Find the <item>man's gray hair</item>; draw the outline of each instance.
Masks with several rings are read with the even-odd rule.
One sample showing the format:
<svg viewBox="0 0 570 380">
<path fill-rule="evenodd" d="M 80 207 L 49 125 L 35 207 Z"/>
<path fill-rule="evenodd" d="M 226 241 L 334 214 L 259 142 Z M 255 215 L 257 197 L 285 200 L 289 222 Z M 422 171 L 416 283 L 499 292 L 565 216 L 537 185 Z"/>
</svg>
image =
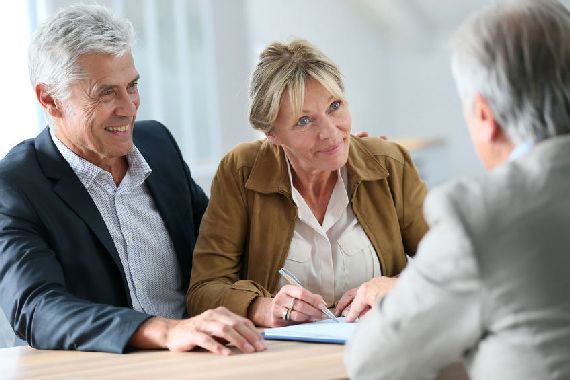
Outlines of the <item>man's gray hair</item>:
<svg viewBox="0 0 570 380">
<path fill-rule="evenodd" d="M 61 101 L 67 101 L 69 94 L 69 86 L 74 82 L 83 78 L 78 59 L 85 54 L 98 53 L 120 56 L 131 51 L 134 43 L 134 30 L 130 21 L 113 16 L 106 8 L 96 5 L 77 4 L 64 8 L 49 18 L 39 26 L 32 39 L 29 51 L 29 70 L 31 83 L 34 87 L 39 83 L 47 84 L 50 94 Z"/>
<path fill-rule="evenodd" d="M 475 93 L 480 93 L 489 103 L 498 122 L 509 139 L 515 144 L 526 142 L 535 142 L 558 135 L 570 133 L 570 13 L 562 4 L 554 0 L 517 0 L 494 5 L 473 16 L 462 25 L 454 37 L 452 67 L 460 96 L 465 107 L 471 107 Z"/>
</svg>

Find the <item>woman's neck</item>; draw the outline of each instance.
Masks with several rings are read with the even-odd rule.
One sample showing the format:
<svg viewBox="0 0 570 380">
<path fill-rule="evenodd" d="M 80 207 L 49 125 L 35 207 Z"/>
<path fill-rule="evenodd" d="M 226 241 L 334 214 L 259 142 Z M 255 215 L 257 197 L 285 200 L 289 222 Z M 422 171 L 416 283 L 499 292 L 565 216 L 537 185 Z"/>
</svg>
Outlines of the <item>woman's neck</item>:
<svg viewBox="0 0 570 380">
<path fill-rule="evenodd" d="M 291 172 L 293 185 L 301 195 L 313 213 L 318 222 L 322 225 L 324 218 L 333 190 L 338 179 L 338 171 L 324 171 L 309 173 L 295 170 L 291 165 Z"/>
</svg>

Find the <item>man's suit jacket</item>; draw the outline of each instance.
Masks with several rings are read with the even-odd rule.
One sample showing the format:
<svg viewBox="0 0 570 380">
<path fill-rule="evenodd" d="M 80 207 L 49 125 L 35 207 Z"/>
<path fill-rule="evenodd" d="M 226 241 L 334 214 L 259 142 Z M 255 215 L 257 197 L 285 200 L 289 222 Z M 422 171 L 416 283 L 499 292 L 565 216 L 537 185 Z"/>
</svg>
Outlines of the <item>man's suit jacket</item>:
<svg viewBox="0 0 570 380">
<path fill-rule="evenodd" d="M 47 128 L 35 138 L 25 141 L 14 148 L 0 163 L 0 304 L 16 334 L 33 347 L 44 349 L 69 349 L 91 351 L 124 352 L 131 334 L 150 316 L 133 310 L 124 271 L 112 239 L 96 206 L 81 182 L 56 148 Z M 135 124 L 133 141 L 153 170 L 146 183 L 173 242 L 184 284 L 188 284 L 191 270 L 192 254 L 200 222 L 208 201 L 202 190 L 192 179 L 188 168 L 172 136 L 162 124 L 152 121 L 142 121 Z"/>
<path fill-rule="evenodd" d="M 570 379 L 570 136 L 562 136 L 541 142 L 527 155 L 495 169 L 492 173 L 479 179 L 455 182 L 428 195 L 424 211 L 431 229 L 421 243 L 416 258 L 403 273 L 399 283 L 363 321 L 349 343 L 346 359 L 349 374 L 354 378 L 395 379 L 414 379 L 433 378 L 439 369 L 462 356 L 466 357 L 471 379 Z"/>
</svg>

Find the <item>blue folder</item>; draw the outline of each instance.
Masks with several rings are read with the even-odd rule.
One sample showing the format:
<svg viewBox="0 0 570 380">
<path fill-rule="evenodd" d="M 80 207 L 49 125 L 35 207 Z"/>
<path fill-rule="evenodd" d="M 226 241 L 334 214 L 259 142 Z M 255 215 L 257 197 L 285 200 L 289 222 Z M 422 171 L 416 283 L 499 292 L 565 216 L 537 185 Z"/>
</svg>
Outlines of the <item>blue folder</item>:
<svg viewBox="0 0 570 380">
<path fill-rule="evenodd" d="M 266 340 L 287 340 L 322 343 L 345 344 L 353 333 L 357 323 L 346 323 L 343 318 L 338 318 L 342 321 L 338 323 L 329 319 L 315 322 L 276 328 L 265 329 L 262 334 Z"/>
</svg>

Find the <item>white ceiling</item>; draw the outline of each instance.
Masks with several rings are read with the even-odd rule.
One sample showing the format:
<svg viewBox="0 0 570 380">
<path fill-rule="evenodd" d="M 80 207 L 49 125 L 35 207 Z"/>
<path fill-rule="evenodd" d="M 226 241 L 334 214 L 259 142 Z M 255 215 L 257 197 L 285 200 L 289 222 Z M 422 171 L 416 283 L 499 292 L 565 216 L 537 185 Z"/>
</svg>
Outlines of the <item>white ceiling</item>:
<svg viewBox="0 0 570 380">
<path fill-rule="evenodd" d="M 396 30 L 407 30 L 415 32 L 442 33 L 448 33 L 452 31 L 470 14 L 497 0 L 377 0 L 352 0 L 355 5 L 359 5 L 371 16 L 388 28 Z M 565 6 L 570 7 L 570 0 L 560 0 Z"/>
</svg>

